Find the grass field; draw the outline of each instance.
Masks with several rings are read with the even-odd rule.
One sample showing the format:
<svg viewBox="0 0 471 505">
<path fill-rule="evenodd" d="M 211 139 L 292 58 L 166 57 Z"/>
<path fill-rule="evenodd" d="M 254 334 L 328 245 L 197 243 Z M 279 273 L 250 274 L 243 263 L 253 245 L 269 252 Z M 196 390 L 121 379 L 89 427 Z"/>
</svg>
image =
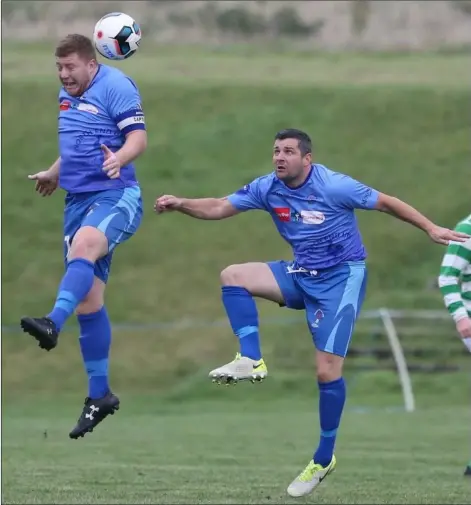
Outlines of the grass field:
<svg viewBox="0 0 471 505">
<path fill-rule="evenodd" d="M 264 350 L 272 375 L 261 387 L 216 388 L 206 381 L 207 368 L 228 359 L 235 348 L 219 299 L 218 273 L 232 262 L 289 258 L 290 252 L 265 214 L 253 213 L 223 222 L 205 223 L 177 215 L 158 217 L 152 214 L 153 199 L 163 191 L 189 196 L 223 196 L 270 169 L 273 134 L 288 125 L 308 130 L 314 139 L 318 161 L 409 201 L 438 222 L 449 227 L 469 211 L 469 62 L 466 54 L 394 55 L 311 55 L 286 51 L 267 53 L 245 49 L 210 52 L 185 48 L 144 51 L 121 66 L 139 82 L 149 131 L 149 149 L 137 165 L 147 211 L 140 232 L 116 254 L 107 299 L 110 314 L 117 325 L 112 354 L 112 382 L 122 400 L 123 409 L 84 441 L 70 442 L 67 435 L 78 415 L 86 386 L 74 326 L 69 326 L 55 352 L 43 353 L 16 328 L 22 314 L 41 315 L 51 306 L 62 271 L 62 194 L 49 199 L 37 198 L 26 175 L 49 165 L 56 157 L 57 87 L 53 62 L 45 47 L 2 47 L 2 200 L 2 324 L 10 329 L 2 334 L 3 447 L 3 503 L 289 503 L 284 488 L 308 461 L 318 436 L 315 408 L 317 396 L 312 365 L 312 347 L 301 316 L 260 302 Z M 470 503 L 471 484 L 461 476 L 469 456 L 469 372 L 413 375 L 418 411 L 405 415 L 397 374 L 389 370 L 362 372 L 356 364 L 376 364 L 372 357 L 348 362 L 349 401 L 338 447 L 339 468 L 316 495 L 300 503 Z M 436 276 L 443 249 L 430 243 L 424 234 L 379 213 L 360 213 L 359 218 L 369 255 L 370 285 L 365 308 L 443 308 L 440 296 L 429 284 Z M 461 351 L 450 324 L 439 327 L 430 322 L 417 324 L 400 334 L 406 346 Z M 361 322 L 353 341 L 356 346 L 376 345 L 377 322 Z M 421 358 L 448 364 L 470 362 L 444 353 L 438 358 Z"/>
<path fill-rule="evenodd" d="M 126 394 L 126 407 L 88 438 L 80 442 L 69 441 L 66 437 L 77 408 L 68 403 L 53 414 L 51 404 L 17 407 L 9 404 L 9 413 L 4 422 L 3 503 L 255 503 L 296 503 L 285 494 L 286 487 L 309 460 L 317 422 L 308 402 L 283 398 L 261 405 L 252 398 L 236 405 L 225 402 L 223 409 L 214 402 L 206 403 L 187 402 L 163 407 L 155 397 L 142 397 L 137 400 Z M 301 503 L 428 503 L 469 504 L 470 482 L 461 476 L 468 453 L 464 440 L 469 439 L 469 428 L 463 420 L 470 416 L 466 408 L 449 410 L 431 409 L 408 415 L 398 412 L 377 411 L 363 412 L 347 411 L 342 428 L 338 471 L 325 481 L 316 495 L 297 501 Z M 262 396 L 262 386 L 256 393 Z"/>
</svg>

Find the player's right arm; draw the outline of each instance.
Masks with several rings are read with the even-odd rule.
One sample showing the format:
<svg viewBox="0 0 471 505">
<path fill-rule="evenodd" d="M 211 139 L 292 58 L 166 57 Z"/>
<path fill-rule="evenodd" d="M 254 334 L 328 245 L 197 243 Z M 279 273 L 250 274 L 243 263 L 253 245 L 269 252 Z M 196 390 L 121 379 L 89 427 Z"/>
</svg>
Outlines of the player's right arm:
<svg viewBox="0 0 471 505">
<path fill-rule="evenodd" d="M 231 217 L 241 212 L 258 209 L 265 210 L 265 205 L 261 197 L 260 184 L 260 179 L 257 179 L 230 195 L 222 198 L 205 198 L 195 199 L 179 198 L 172 195 L 164 195 L 158 198 L 154 205 L 154 210 L 158 213 L 169 211 L 177 211 L 198 219 L 209 220 L 219 220 Z"/>
<path fill-rule="evenodd" d="M 59 157 L 52 165 L 48 170 L 39 172 L 35 174 L 27 176 L 31 180 L 36 180 L 35 190 L 43 196 L 49 196 L 55 191 L 58 186 L 61 158 Z"/>
<path fill-rule="evenodd" d="M 240 212 L 228 201 L 227 197 L 223 198 L 203 198 L 197 199 L 179 198 L 172 195 L 163 195 L 156 200 L 154 207 L 155 211 L 159 214 L 168 211 L 177 211 L 190 216 L 194 218 L 206 220 L 221 220 L 235 215 Z"/>
</svg>

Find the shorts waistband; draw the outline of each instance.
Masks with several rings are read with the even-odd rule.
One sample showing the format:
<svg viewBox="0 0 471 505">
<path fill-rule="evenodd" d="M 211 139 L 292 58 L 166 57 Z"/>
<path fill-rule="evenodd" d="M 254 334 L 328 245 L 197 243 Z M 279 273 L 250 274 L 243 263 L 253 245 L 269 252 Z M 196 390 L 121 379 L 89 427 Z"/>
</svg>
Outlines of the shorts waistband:
<svg viewBox="0 0 471 505">
<path fill-rule="evenodd" d="M 363 260 L 358 261 L 344 262 L 326 268 L 312 269 L 308 269 L 301 266 L 296 262 L 291 263 L 287 268 L 287 274 L 302 273 L 306 273 L 312 276 L 316 276 L 320 273 L 330 271 L 330 270 L 344 266 L 353 267 L 360 267 L 365 268 L 367 263 Z"/>
</svg>

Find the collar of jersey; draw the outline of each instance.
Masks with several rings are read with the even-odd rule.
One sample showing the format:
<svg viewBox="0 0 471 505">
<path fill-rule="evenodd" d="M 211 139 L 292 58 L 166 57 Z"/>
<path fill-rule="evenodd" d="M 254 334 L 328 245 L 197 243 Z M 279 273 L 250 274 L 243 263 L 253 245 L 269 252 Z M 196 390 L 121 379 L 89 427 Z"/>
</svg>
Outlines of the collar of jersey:
<svg viewBox="0 0 471 505">
<path fill-rule="evenodd" d="M 101 77 L 100 73 L 102 69 L 102 64 L 98 64 L 98 69 L 94 77 L 82 95 L 91 88 L 96 81 L 97 81 L 99 76 Z"/>
</svg>

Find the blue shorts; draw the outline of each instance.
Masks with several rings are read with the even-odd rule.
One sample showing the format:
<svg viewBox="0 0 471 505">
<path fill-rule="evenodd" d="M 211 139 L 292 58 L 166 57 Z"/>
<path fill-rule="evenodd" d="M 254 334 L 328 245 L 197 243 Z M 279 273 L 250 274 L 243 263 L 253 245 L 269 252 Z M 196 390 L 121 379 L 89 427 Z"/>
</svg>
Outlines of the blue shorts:
<svg viewBox="0 0 471 505">
<path fill-rule="evenodd" d="M 367 268 L 363 261 L 346 263 L 326 269 L 311 272 L 301 269 L 295 263 L 283 261 L 268 262 L 282 293 L 286 307 L 298 310 L 306 310 L 307 321 L 316 349 L 343 357 L 346 356 L 356 320 L 359 315 L 365 295 L 367 280 Z"/>
<path fill-rule="evenodd" d="M 113 253 L 116 246 L 130 238 L 137 230 L 140 224 L 143 212 L 140 186 L 134 186 L 121 189 L 113 189 L 95 192 L 68 194 L 65 199 L 64 222 L 64 260 L 67 265 L 67 256 L 74 236 L 81 227 L 92 226 L 103 232 L 108 239 L 109 251 L 107 255 L 99 259 L 95 265 L 95 276 L 106 283 L 108 279 Z"/>
</svg>

